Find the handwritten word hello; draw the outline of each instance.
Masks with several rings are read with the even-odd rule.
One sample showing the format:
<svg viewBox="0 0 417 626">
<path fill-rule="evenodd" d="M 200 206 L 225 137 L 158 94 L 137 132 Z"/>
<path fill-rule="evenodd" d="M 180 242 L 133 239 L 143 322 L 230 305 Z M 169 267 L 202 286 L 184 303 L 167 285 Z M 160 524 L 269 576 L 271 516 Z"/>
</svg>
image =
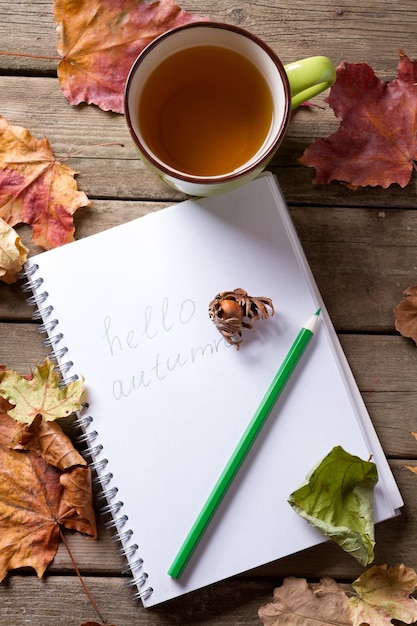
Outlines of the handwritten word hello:
<svg viewBox="0 0 417 626">
<path fill-rule="evenodd" d="M 161 307 L 159 310 L 149 305 L 144 308 L 143 321 L 143 328 L 139 332 L 131 329 L 127 331 L 123 337 L 117 334 L 111 335 L 110 331 L 111 323 L 111 316 L 106 316 L 104 320 L 104 337 L 107 342 L 111 356 L 114 356 L 118 351 L 122 351 L 127 348 L 133 350 L 138 348 L 142 339 L 152 340 L 162 333 L 168 333 L 175 329 L 177 325 L 186 325 L 190 323 L 195 313 L 196 306 L 193 300 L 189 299 L 185 299 L 174 314 L 170 309 L 169 301 L 166 297 L 162 300 Z"/>
</svg>

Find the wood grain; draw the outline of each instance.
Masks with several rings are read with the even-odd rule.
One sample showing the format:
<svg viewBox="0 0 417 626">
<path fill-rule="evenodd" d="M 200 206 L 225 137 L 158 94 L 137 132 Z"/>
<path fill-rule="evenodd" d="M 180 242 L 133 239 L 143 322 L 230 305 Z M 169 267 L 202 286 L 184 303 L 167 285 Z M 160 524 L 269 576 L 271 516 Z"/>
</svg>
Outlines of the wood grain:
<svg viewBox="0 0 417 626">
<path fill-rule="evenodd" d="M 417 174 L 403 190 L 395 184 L 386 190 L 377 187 L 351 190 L 339 183 L 313 185 L 314 170 L 300 165 L 299 158 L 316 137 L 325 137 L 336 131 L 339 123 L 326 102 L 326 93 L 314 99 L 314 106 L 301 108 L 294 112 L 284 141 L 269 168 L 278 176 L 306 255 L 403 496 L 406 504 L 400 517 L 377 525 L 376 563 L 393 565 L 402 562 L 417 569 L 417 478 L 405 465 L 417 465 L 417 443 L 410 433 L 417 430 L 417 350 L 415 344 L 396 333 L 392 309 L 400 301 L 403 289 L 417 282 Z M 52 0 L 0 0 L 0 51 L 16 54 L 0 54 L 0 114 L 14 124 L 26 127 L 38 138 L 47 136 L 56 158 L 77 171 L 77 183 L 92 202 L 75 215 L 76 238 L 81 238 L 160 209 L 185 197 L 169 188 L 144 168 L 131 142 L 124 117 L 85 105 L 71 107 L 62 94 L 57 76 L 56 30 Z M 376 0 L 340 2 L 333 0 L 212 0 L 183 0 L 181 7 L 197 14 L 244 27 L 268 42 L 285 63 L 314 54 L 327 54 L 337 66 L 342 61 L 368 63 L 383 80 L 394 80 L 401 49 L 412 58 L 417 56 L 417 5 L 415 0 Z M 285 576 L 294 575 L 316 580 L 327 574 L 347 583 L 361 573 L 362 568 L 334 544 L 328 543 L 147 611 L 131 599 L 118 546 L 99 517 L 100 539 L 95 542 L 77 534 L 67 533 L 69 546 L 99 607 L 110 624 L 119 626 L 164 625 L 247 626 L 260 623 L 256 611 Z M 0 587 L 0 624 L 7 626 L 57 626 L 77 626 L 95 615 L 79 583 L 65 548 L 61 545 L 46 578 L 40 582 L 29 570 L 14 572 Z M 48 354 L 18 284 L 10 286 L 0 283 L 0 362 L 25 374 Z M 31 255 L 41 251 L 32 242 L 29 226 L 17 227 Z"/>
</svg>

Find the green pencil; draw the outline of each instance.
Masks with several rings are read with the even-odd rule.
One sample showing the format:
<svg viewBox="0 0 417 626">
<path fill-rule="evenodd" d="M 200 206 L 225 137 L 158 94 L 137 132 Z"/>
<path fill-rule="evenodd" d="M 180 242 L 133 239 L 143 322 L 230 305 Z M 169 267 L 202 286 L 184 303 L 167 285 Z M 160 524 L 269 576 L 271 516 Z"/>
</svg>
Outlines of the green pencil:
<svg viewBox="0 0 417 626">
<path fill-rule="evenodd" d="M 190 531 L 168 571 L 168 575 L 175 579 L 180 578 L 191 556 L 237 473 L 268 417 L 273 407 L 291 376 L 314 333 L 320 312 L 319 308 L 309 322 L 301 329 L 260 404 L 256 412 L 239 442 Z"/>
</svg>

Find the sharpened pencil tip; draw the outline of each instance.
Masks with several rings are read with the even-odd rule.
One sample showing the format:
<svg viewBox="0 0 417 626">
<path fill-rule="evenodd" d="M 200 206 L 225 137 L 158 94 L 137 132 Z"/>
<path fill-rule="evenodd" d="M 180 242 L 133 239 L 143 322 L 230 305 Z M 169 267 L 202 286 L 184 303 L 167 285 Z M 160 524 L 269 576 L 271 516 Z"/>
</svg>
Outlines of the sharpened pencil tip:
<svg viewBox="0 0 417 626">
<path fill-rule="evenodd" d="M 320 315 L 321 309 L 320 307 L 316 312 L 315 315 L 318 316 Z"/>
</svg>

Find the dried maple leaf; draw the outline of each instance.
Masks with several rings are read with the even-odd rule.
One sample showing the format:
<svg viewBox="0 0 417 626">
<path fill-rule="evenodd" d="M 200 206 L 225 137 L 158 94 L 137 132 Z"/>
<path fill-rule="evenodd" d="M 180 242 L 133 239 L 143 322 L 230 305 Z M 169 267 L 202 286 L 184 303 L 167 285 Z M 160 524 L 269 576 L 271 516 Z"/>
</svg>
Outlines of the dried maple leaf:
<svg viewBox="0 0 417 626">
<path fill-rule="evenodd" d="M 57 51 L 63 58 L 58 67 L 58 76 L 62 90 L 71 105 L 75 105 L 84 102 L 97 105 L 104 110 L 109 110 L 119 113 L 123 113 L 123 97 L 126 78 L 135 59 L 147 44 L 167 30 L 190 22 L 199 21 L 204 19 L 183 10 L 172 0 L 161 0 L 157 2 L 146 2 L 142 0 L 92 0 L 76 2 L 72 0 L 54 0 L 54 17 L 57 24 L 58 40 Z"/>
<path fill-rule="evenodd" d="M 28 376 L 22 376 L 13 370 L 0 371 L 0 395 L 12 404 L 13 408 L 9 410 L 8 414 L 19 422 L 30 424 L 40 414 L 46 422 L 69 416 L 69 415 L 82 409 L 82 399 L 84 391 L 82 376 L 78 380 L 60 388 L 58 375 L 54 370 L 53 363 L 47 358 L 44 363 L 36 367 L 35 372 Z"/>
<path fill-rule="evenodd" d="M 358 596 L 349 599 L 351 615 L 353 626 L 359 626 L 363 624 L 372 624 L 372 626 L 386 626 L 391 625 L 393 619 L 399 620 L 408 624 L 414 623 L 417 619 L 417 601 L 409 596 L 417 589 L 417 575 L 414 570 L 401 564 L 390 568 L 385 565 L 372 567 L 363 573 L 352 585 Z"/>
<path fill-rule="evenodd" d="M 290 577 L 285 579 L 281 587 L 274 589 L 274 596 L 272 602 L 264 605 L 259 609 L 258 614 L 265 626 L 308 626 L 315 624 L 322 626 L 352 626 L 349 613 L 349 606 L 347 597 L 342 588 L 332 579 L 328 577 L 322 579 L 318 585 L 309 585 L 305 579 Z"/>
<path fill-rule="evenodd" d="M 316 169 L 316 177 L 313 182 L 320 184 L 327 184 L 334 180 L 342 181 L 352 188 L 363 186 L 379 186 L 386 188 L 396 182 L 403 188 L 409 183 L 417 155 L 417 62 L 410 59 L 401 51 L 396 78 L 391 83 L 386 83 L 377 77 L 371 67 L 365 63 L 353 64 L 342 62 L 336 70 L 337 78 L 330 92 L 328 102 L 341 122 L 338 130 L 328 138 L 318 138 L 304 153 L 299 162 Z"/>
<path fill-rule="evenodd" d="M 395 326 L 398 332 L 404 336 L 413 339 L 417 344 L 417 285 L 414 285 L 407 288 L 403 293 L 403 298 L 401 302 L 395 306 L 393 312 L 394 312 Z"/>
<path fill-rule="evenodd" d="M 20 237 L 12 227 L 7 224 L 4 220 L 0 218 L 0 280 L 8 284 L 16 282 L 19 273 L 22 268 L 23 264 L 27 259 L 28 250 L 23 244 Z"/>
<path fill-rule="evenodd" d="M 23 427 L 3 411 L 8 407 L 3 398 L 0 404 L 0 582 L 11 569 L 29 566 L 33 567 L 40 578 L 55 556 L 58 545 L 61 526 L 87 534 L 94 538 L 97 536 L 94 512 L 92 504 L 91 473 L 84 460 L 73 448 L 72 443 L 57 425 L 52 426 L 54 433 L 53 442 L 50 437 L 51 424 L 46 424 L 39 416 L 34 424 Z M 59 448 L 56 454 L 50 447 L 45 455 L 45 447 L 37 447 L 34 442 L 43 440 L 43 429 L 51 445 Z M 63 459 L 70 458 L 74 464 L 70 466 Z M 54 457 L 58 458 L 58 465 L 54 465 Z M 66 467 L 65 471 L 59 468 L 62 464 Z M 30 443 L 27 450 L 24 442 Z"/>
<path fill-rule="evenodd" d="M 33 230 L 33 242 L 47 249 L 59 246 L 73 240 L 74 229 L 73 215 L 78 208 L 90 204 L 87 196 L 78 190 L 74 177 L 75 173 L 71 168 L 56 161 L 47 138 L 38 141 L 26 128 L 11 125 L 6 119 L 0 116 L 0 217 L 12 226 L 22 222 L 31 225 Z"/>
</svg>

